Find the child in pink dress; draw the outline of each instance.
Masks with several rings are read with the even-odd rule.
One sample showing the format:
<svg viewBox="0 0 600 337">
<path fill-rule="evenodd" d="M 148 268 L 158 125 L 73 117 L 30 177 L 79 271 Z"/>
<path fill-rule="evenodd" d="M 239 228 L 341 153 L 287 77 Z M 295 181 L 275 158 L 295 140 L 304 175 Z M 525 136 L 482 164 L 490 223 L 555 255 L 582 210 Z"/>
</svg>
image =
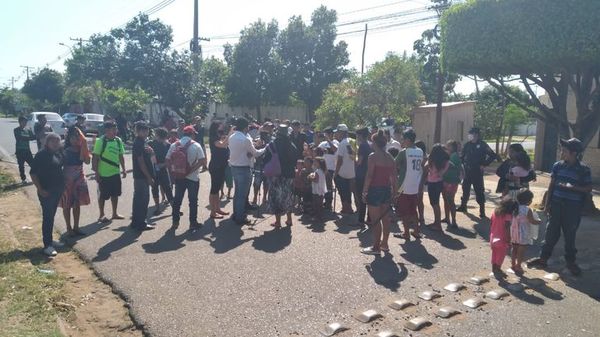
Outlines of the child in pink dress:
<svg viewBox="0 0 600 337">
<path fill-rule="evenodd" d="M 541 224 L 541 220 L 537 219 L 534 215 L 532 210 L 529 206 L 532 202 L 534 195 L 529 189 L 521 189 L 516 196 L 516 199 L 519 205 L 513 218 L 510 232 L 512 245 L 512 264 L 511 268 L 517 276 L 523 275 L 524 271 L 522 267 L 522 263 L 525 252 L 528 246 L 533 244 L 535 237 L 534 233 L 537 233 L 537 225 Z"/>
<path fill-rule="evenodd" d="M 495 277 L 500 278 L 506 277 L 506 274 L 502 271 L 501 267 L 507 252 L 507 250 L 510 245 L 510 228 L 511 226 L 513 213 L 518 208 L 518 204 L 509 197 L 504 197 L 492 215 L 491 219 L 490 240 L 490 244 L 492 252 L 492 271 Z"/>
</svg>

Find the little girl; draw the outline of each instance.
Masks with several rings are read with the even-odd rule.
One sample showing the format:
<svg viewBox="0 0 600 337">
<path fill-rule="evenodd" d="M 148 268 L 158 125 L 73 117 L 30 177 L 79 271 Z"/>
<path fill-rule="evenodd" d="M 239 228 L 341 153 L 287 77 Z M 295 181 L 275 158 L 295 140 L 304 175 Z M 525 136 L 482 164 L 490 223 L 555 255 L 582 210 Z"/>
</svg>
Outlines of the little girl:
<svg viewBox="0 0 600 337">
<path fill-rule="evenodd" d="M 501 267 L 511 240 L 510 237 L 510 231 L 513 212 L 518 209 L 518 204 L 509 197 L 503 198 L 491 217 L 490 242 L 492 253 L 492 272 L 496 278 L 502 278 L 507 276 L 502 270 Z"/>
<path fill-rule="evenodd" d="M 327 192 L 326 179 L 324 171 L 325 165 L 326 165 L 324 159 L 321 157 L 317 157 L 314 159 L 313 166 L 314 172 L 310 176 L 312 191 L 312 198 L 313 214 L 314 218 L 320 220 L 322 217 L 323 202 L 324 196 Z"/>
<path fill-rule="evenodd" d="M 510 234 L 512 245 L 512 253 L 511 257 L 512 263 L 512 269 L 516 275 L 521 276 L 524 272 L 521 265 L 523 260 L 523 257 L 528 245 L 532 245 L 534 240 L 537 227 L 532 227 L 538 225 L 542 222 L 535 217 L 532 210 L 529 206 L 532 202 L 534 196 L 532 192 L 526 189 L 522 189 L 517 193 L 516 198 L 518 203 L 518 207 L 512 220 Z"/>
</svg>

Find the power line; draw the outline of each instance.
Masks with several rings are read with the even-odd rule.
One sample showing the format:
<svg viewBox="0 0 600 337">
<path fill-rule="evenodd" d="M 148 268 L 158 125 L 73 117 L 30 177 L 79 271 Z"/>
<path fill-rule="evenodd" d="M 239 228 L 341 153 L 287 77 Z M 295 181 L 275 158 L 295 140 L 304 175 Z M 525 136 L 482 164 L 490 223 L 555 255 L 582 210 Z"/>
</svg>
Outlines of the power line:
<svg viewBox="0 0 600 337">
<path fill-rule="evenodd" d="M 413 0 L 402 0 L 404 1 L 399 1 L 391 3 L 365 8 L 350 11 L 341 13 L 338 15 L 342 16 L 370 10 L 375 9 L 383 8 L 392 6 L 404 3 L 413 2 L 415 1 Z"/>
<path fill-rule="evenodd" d="M 388 14 L 382 15 L 361 19 L 359 19 L 352 21 L 343 22 L 336 25 L 336 27 L 341 27 L 350 25 L 368 23 L 374 21 L 379 21 L 389 19 L 419 14 L 427 13 L 432 11 L 426 7 L 421 8 L 417 8 Z"/>
</svg>

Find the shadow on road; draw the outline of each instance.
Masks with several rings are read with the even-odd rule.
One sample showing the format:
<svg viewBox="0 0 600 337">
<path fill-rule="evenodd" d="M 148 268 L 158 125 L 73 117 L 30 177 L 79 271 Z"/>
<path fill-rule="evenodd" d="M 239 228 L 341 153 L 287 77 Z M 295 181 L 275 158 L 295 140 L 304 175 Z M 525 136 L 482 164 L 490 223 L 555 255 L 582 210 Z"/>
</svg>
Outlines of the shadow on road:
<svg viewBox="0 0 600 337">
<path fill-rule="evenodd" d="M 215 227 L 211 234 L 211 236 L 213 239 L 210 244 L 213 248 L 216 254 L 222 254 L 234 249 L 240 246 L 246 242 L 251 241 L 253 238 L 241 239 L 244 233 L 241 226 L 236 225 L 233 220 L 228 220 L 219 222 L 219 226 Z"/>
<path fill-rule="evenodd" d="M 157 254 L 169 251 L 174 251 L 184 247 L 183 241 L 185 240 L 185 234 L 180 235 L 176 235 L 176 231 L 174 227 L 170 227 L 164 234 L 160 239 L 153 243 L 141 244 L 146 253 Z"/>
<path fill-rule="evenodd" d="M 137 241 L 138 237 L 143 233 L 137 230 L 132 229 L 128 226 L 123 226 L 114 230 L 124 232 L 117 238 L 109 242 L 105 245 L 99 249 L 97 255 L 92 260 L 92 262 L 97 262 L 106 261 L 110 257 L 112 253 L 124 248 Z"/>
<path fill-rule="evenodd" d="M 404 264 L 394 262 L 393 255 L 388 252 L 381 256 L 375 256 L 375 260 L 369 264 L 365 266 L 370 275 L 377 284 L 381 285 L 390 290 L 396 292 L 400 286 L 400 284 L 408 275 L 408 271 Z"/>
<path fill-rule="evenodd" d="M 422 268 L 426 269 L 431 270 L 436 263 L 438 263 L 438 259 L 434 256 L 429 253 L 419 240 L 414 240 L 400 244 L 405 252 L 400 255 L 407 261 Z"/>
<path fill-rule="evenodd" d="M 263 232 L 261 236 L 255 238 L 253 242 L 252 246 L 257 250 L 263 251 L 267 253 L 275 253 L 282 250 L 286 247 L 291 244 L 292 236 L 291 227 L 287 226 L 279 229 L 275 229 L 268 231 Z"/>
<path fill-rule="evenodd" d="M 467 248 L 463 242 L 449 235 L 442 231 L 434 231 L 428 230 L 427 237 L 440 243 L 444 247 L 453 250 L 462 250 Z"/>
</svg>

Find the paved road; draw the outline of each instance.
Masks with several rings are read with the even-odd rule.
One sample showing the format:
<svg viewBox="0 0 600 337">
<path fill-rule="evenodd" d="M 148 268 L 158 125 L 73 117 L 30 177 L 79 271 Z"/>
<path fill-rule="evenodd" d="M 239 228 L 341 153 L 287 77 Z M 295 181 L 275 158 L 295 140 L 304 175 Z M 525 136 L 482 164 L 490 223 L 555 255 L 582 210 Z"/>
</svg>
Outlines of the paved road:
<svg viewBox="0 0 600 337">
<path fill-rule="evenodd" d="M 347 226 L 347 220 L 333 218 L 323 224 L 309 225 L 296 217 L 294 227 L 275 231 L 269 225 L 273 218 L 258 219 L 255 226 L 241 229 L 227 221 L 207 221 L 201 231 L 187 232 L 184 223 L 177 231 L 170 230 L 170 218 L 157 216 L 158 229 L 140 234 L 128 229 L 126 219 L 102 226 L 96 224 L 97 211 L 95 206 L 88 206 L 83 213 L 83 229 L 90 235 L 74 243 L 74 247 L 90 262 L 95 270 L 129 300 L 136 320 L 144 325 L 149 334 L 155 336 L 316 336 L 325 324 L 338 321 L 352 328 L 339 336 L 371 336 L 381 329 L 393 329 L 405 336 L 402 325 L 407 317 L 425 315 L 433 321 L 434 326 L 411 336 L 592 336 L 600 330 L 600 307 L 597 300 L 600 269 L 597 239 L 597 221 L 586 220 L 582 225 L 582 236 L 586 239 L 579 249 L 588 270 L 580 280 L 564 275 L 565 281 L 550 282 L 497 302 L 491 301 L 479 310 L 466 310 L 459 302 L 471 296 L 482 296 L 482 292 L 496 286 L 490 282 L 482 288 L 470 287 L 457 295 L 450 295 L 441 288 L 449 282 L 462 282 L 474 275 L 487 275 L 490 252 L 486 240 L 489 224 L 472 216 L 459 215 L 461 230 L 443 235 L 431 233 L 419 243 L 414 241 L 408 243 L 392 238 L 390 254 L 378 258 L 359 254 L 359 248 L 371 242 L 368 235 L 360 235 L 354 227 Z M 386 306 L 391 299 L 404 297 L 417 302 L 417 293 L 431 288 L 445 295 L 435 303 L 422 302 L 406 313 L 394 312 Z M 433 317 L 432 310 L 442 304 L 452 305 L 464 312 L 456 318 L 445 320 Z M 384 318 L 370 324 L 362 324 L 351 317 L 354 313 L 374 308 L 384 314 Z M 132 182 L 128 177 L 119 209 L 124 215 L 131 209 Z M 205 172 L 201 177 L 200 205 L 207 204 L 209 177 Z M 8 123 L 4 119 L 0 123 L 0 145 L 6 148 L 9 142 L 4 131 Z M 203 220 L 209 215 L 203 205 L 199 214 Z M 531 271 L 529 277 L 542 277 L 542 273 Z M 57 217 L 59 229 L 63 229 L 61 217 Z M 90 181 L 90 190 L 95 191 L 95 183 Z"/>
</svg>

